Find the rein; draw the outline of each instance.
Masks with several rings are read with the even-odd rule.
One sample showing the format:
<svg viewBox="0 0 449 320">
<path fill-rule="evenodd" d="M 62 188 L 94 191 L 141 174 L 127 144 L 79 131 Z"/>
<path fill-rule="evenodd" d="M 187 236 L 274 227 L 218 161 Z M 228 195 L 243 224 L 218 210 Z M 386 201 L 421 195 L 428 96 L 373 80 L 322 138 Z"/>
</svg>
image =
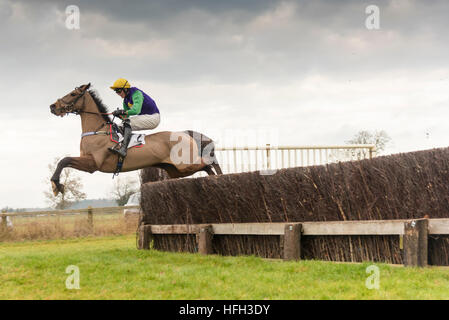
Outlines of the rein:
<svg viewBox="0 0 449 320">
<path fill-rule="evenodd" d="M 74 108 L 77 102 L 83 97 L 83 101 L 82 104 L 84 107 L 85 103 L 85 95 L 87 91 L 87 89 L 86 89 L 70 103 L 67 102 L 62 99 L 58 99 L 58 101 L 61 101 L 66 106 L 61 107 L 62 111 L 65 113 L 71 113 L 76 115 L 80 115 L 82 113 L 92 114 L 97 115 L 101 117 L 103 115 L 111 115 L 114 113 L 109 113 L 93 112 L 81 110 L 74 110 Z M 106 121 L 108 122 L 104 122 L 95 130 L 90 132 L 86 132 L 81 134 L 81 138 L 88 136 L 101 134 L 105 134 L 107 135 L 111 132 L 109 131 L 97 131 L 99 130 L 108 124 L 112 124 L 114 122 L 112 121 Z M 75 88 L 79 90 L 79 87 Z"/>
<path fill-rule="evenodd" d="M 78 115 L 81 113 L 96 114 L 101 116 L 102 115 L 112 115 L 112 113 L 106 113 L 94 112 L 79 110 L 73 110 L 74 107 L 80 98 L 83 97 L 83 106 L 85 103 L 85 95 L 87 91 L 88 90 L 84 90 L 83 92 L 70 103 L 67 102 L 62 99 L 57 99 L 62 102 L 66 105 L 62 107 L 61 108 L 64 113 L 72 113 L 76 115 Z M 79 90 L 79 87 L 75 88 Z"/>
<path fill-rule="evenodd" d="M 84 113 L 94 114 L 103 115 L 111 115 L 114 113 L 106 113 L 94 112 L 84 111 L 80 110 L 82 111 L 78 111 L 70 112 L 71 113 L 77 114 Z"/>
</svg>

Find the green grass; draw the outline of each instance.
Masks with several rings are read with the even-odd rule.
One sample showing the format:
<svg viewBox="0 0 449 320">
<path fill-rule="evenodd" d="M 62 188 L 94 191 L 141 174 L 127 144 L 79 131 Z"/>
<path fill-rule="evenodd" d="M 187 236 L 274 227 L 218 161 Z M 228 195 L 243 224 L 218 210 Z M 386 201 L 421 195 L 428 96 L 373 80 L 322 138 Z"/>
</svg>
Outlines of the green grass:
<svg viewBox="0 0 449 320">
<path fill-rule="evenodd" d="M 249 257 L 202 256 L 198 254 L 168 253 L 151 250 L 135 250 L 135 235 L 110 237 L 11 243 L 0 244 L 0 299 L 449 299 L 449 269 L 435 267 L 420 269 L 376 264 L 380 271 L 380 289 L 366 289 L 365 283 L 368 276 L 365 269 L 372 263 L 356 264 L 345 264 L 316 261 L 287 262 Z M 68 265 L 77 265 L 80 271 L 80 290 L 68 290 L 65 285 L 68 276 L 65 272 Z"/>
</svg>

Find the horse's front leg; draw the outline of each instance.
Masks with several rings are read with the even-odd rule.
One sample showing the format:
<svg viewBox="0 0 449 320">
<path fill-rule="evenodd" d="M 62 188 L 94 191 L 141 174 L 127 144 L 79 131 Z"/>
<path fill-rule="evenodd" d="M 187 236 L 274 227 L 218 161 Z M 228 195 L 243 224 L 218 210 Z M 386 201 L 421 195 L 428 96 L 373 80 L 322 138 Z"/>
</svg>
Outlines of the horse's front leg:
<svg viewBox="0 0 449 320">
<path fill-rule="evenodd" d="M 60 160 L 54 173 L 51 179 L 52 187 L 54 195 L 57 196 L 59 192 L 64 193 L 64 185 L 60 183 L 60 177 L 62 170 L 66 167 L 68 167 L 87 172 L 92 173 L 98 170 L 98 168 L 94 159 L 92 156 L 84 156 L 80 157 L 66 157 Z"/>
</svg>

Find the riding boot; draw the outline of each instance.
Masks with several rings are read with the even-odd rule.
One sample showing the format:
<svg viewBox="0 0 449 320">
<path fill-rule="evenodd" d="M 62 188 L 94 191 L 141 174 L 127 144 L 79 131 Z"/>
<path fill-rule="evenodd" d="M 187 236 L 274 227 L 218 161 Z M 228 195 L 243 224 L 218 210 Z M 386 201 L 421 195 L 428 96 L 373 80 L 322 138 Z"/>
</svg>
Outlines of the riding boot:
<svg viewBox="0 0 449 320">
<path fill-rule="evenodd" d="M 124 135 L 123 140 L 119 149 L 113 148 L 109 148 L 110 151 L 117 154 L 122 157 L 125 158 L 127 154 L 127 151 L 128 145 L 130 141 L 132 133 L 132 129 L 129 123 L 129 120 L 125 120 L 124 123 L 123 130 L 124 128 Z"/>
</svg>

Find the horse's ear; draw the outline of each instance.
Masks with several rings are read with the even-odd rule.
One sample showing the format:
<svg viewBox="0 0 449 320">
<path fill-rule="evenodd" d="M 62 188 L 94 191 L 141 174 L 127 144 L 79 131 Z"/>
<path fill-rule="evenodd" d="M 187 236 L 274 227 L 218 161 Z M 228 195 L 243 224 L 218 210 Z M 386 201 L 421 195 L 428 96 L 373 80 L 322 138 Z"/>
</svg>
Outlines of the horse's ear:
<svg viewBox="0 0 449 320">
<path fill-rule="evenodd" d="M 91 83 L 88 83 L 85 88 L 85 90 L 89 89 L 91 85 Z"/>
</svg>

